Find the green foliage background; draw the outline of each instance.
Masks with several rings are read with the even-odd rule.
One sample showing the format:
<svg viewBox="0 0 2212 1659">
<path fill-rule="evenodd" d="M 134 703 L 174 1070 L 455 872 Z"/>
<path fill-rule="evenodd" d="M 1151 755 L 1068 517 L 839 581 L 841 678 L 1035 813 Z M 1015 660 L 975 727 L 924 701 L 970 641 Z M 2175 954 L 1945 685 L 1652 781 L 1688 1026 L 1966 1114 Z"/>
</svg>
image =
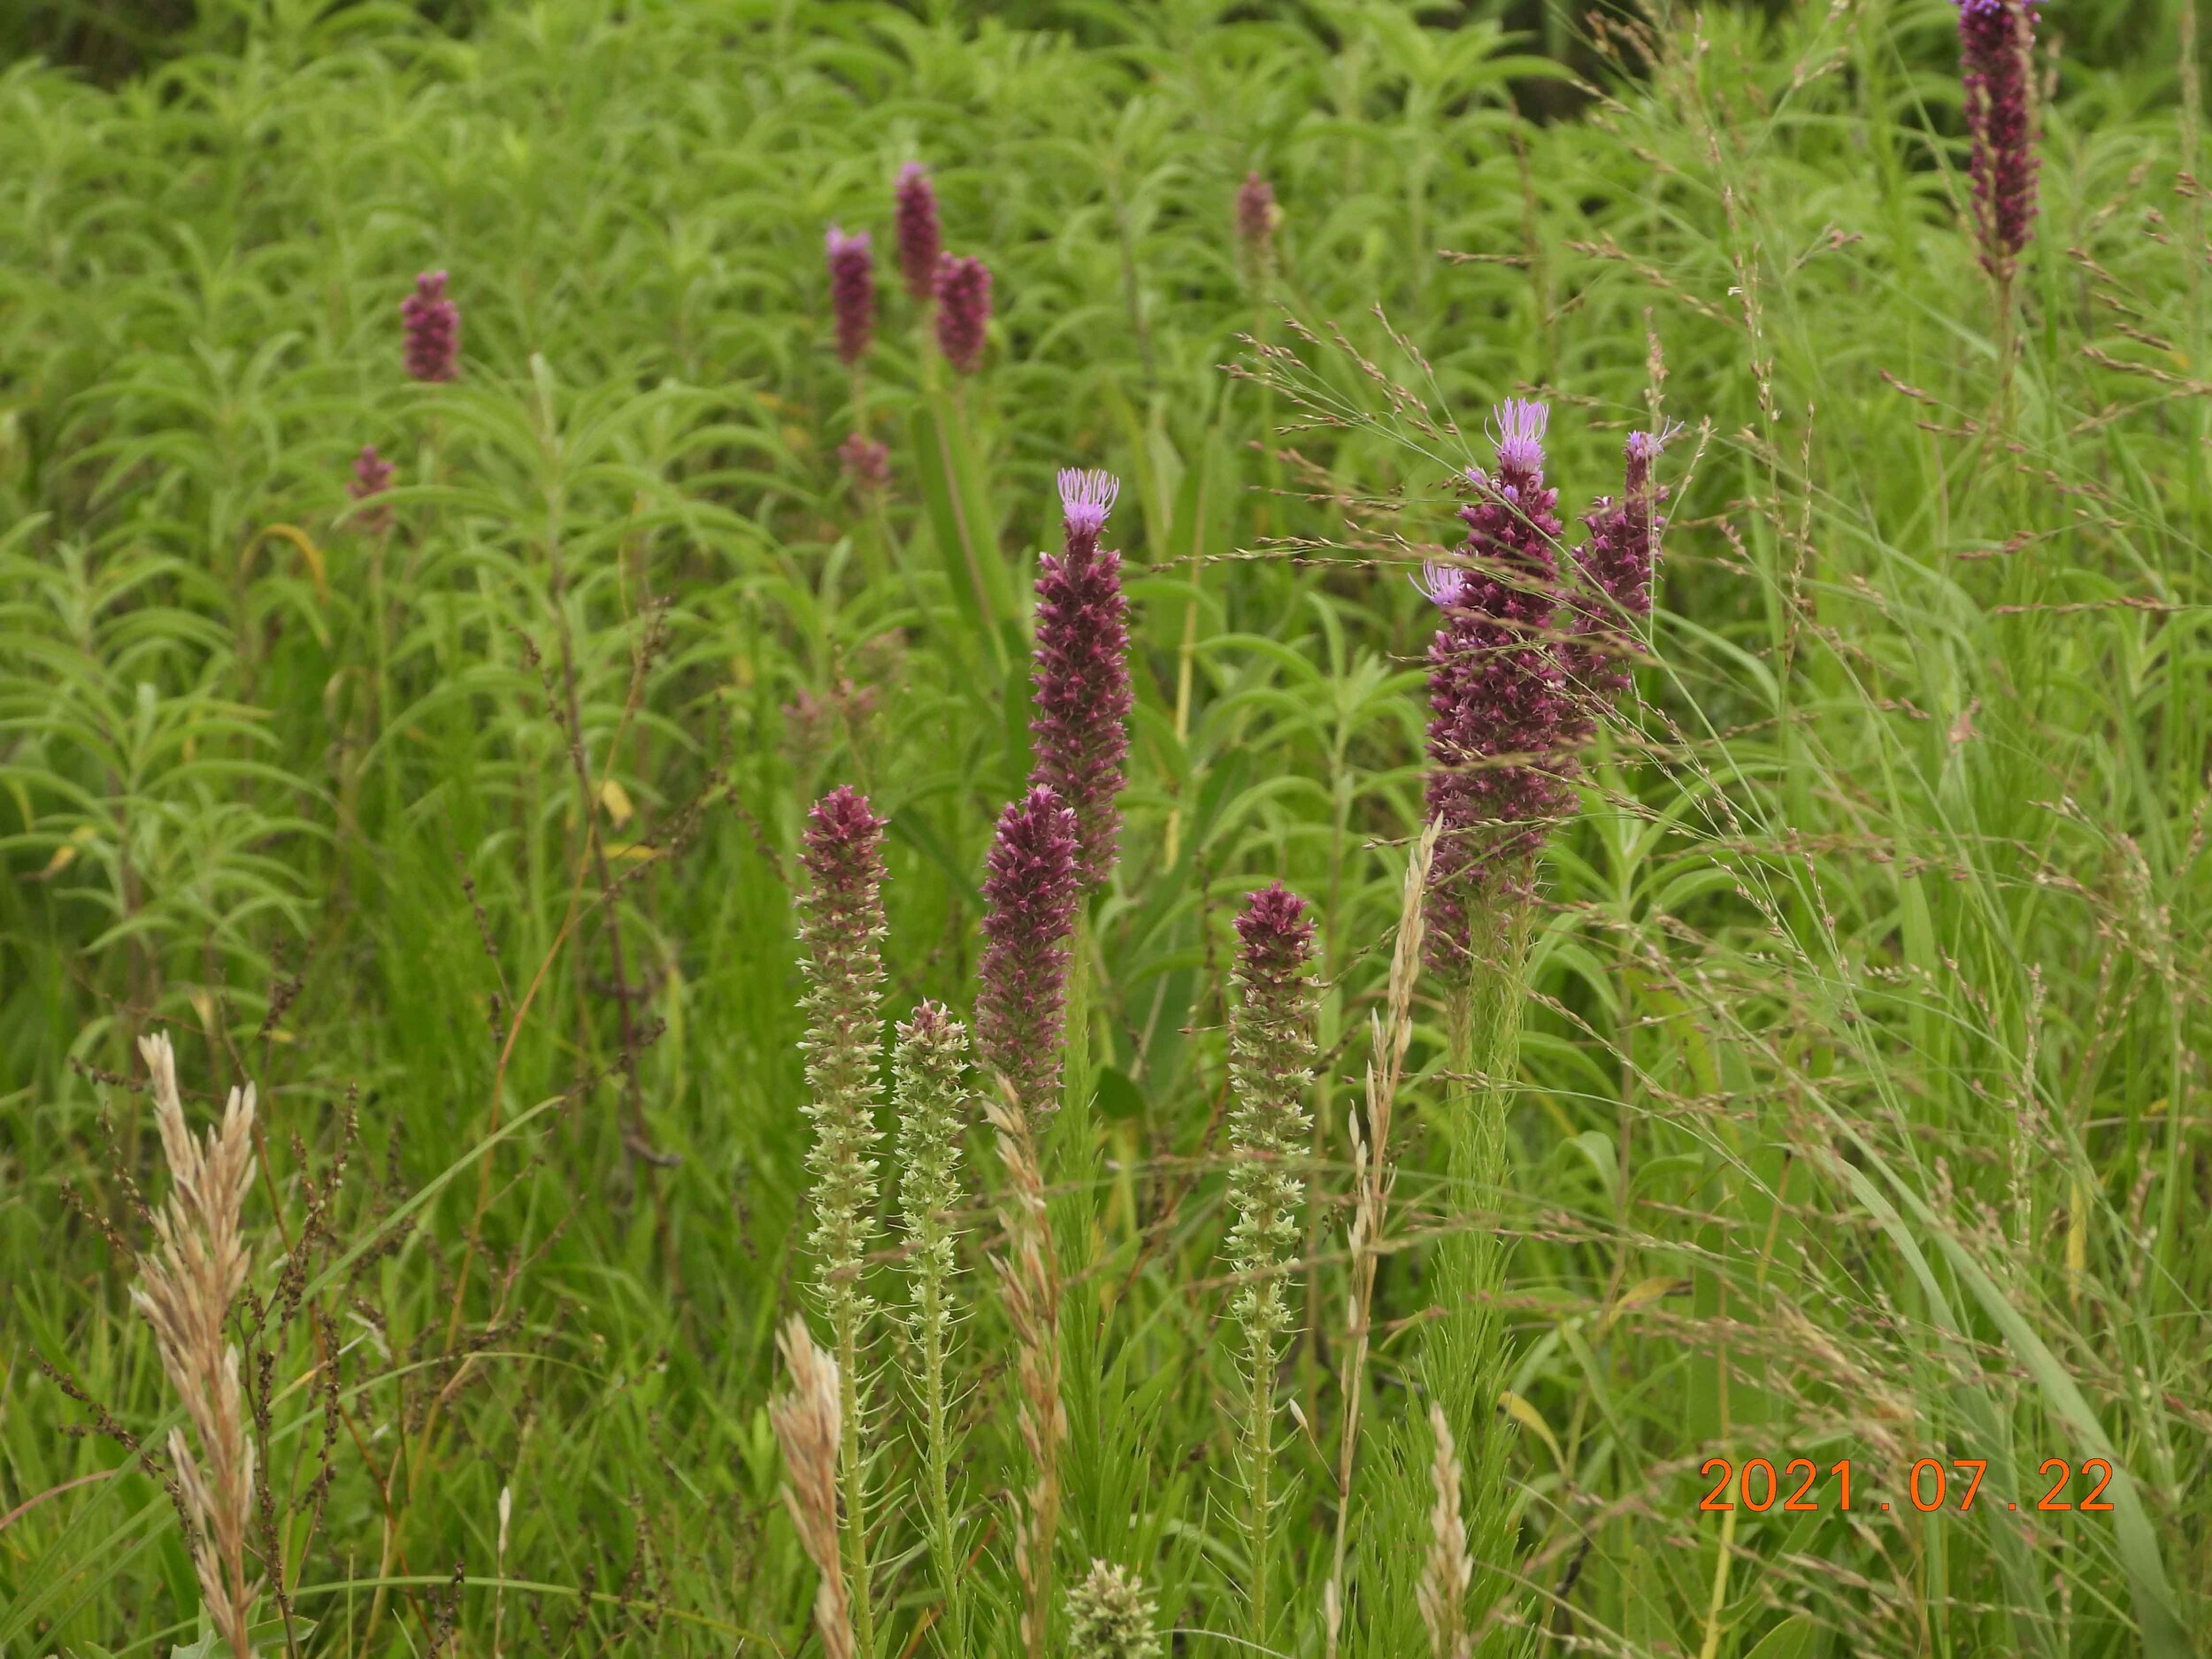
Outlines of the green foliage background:
<svg viewBox="0 0 2212 1659">
<path fill-rule="evenodd" d="M 1669 455 L 1675 490 L 1653 664 L 1590 758 L 1584 813 L 1555 838 L 1501 1193 L 1456 1188 L 1427 1118 L 1448 1094 L 1425 1025 L 1384 1293 L 1351 1649 L 1424 1649 L 1410 1575 L 1426 1539 L 1422 1408 L 1414 1399 L 1433 1240 L 1477 1228 L 1512 1240 L 1504 1311 L 1517 1406 L 1497 1427 L 1512 1506 L 1471 1517 L 1502 1585 L 1490 1648 L 1781 1655 L 2202 1653 L 2208 1534 L 2204 168 L 2178 12 L 2050 8 L 2042 213 L 2015 371 L 1966 231 L 1952 12 L 1941 0 L 1839 4 L 1772 17 L 1668 10 L 1537 35 L 1454 9 L 1329 1 L 930 9 L 868 0 L 561 0 L 487 11 L 465 35 L 383 2 L 235 5 L 111 89 L 28 60 L 0 72 L 0 1648 L 10 1654 L 165 1651 L 197 1609 L 167 1500 L 55 1374 L 142 1436 L 173 1409 L 127 1289 L 142 1242 L 129 1182 L 159 1194 L 131 1037 L 160 1025 L 204 1101 L 257 1081 L 267 1130 L 253 1216 L 267 1266 L 322 1204 L 309 1303 L 274 1349 L 269 1433 L 296 1615 L 271 1651 L 799 1652 L 811 1572 L 776 1503 L 771 1331 L 794 1301 L 803 1125 L 789 876 L 807 803 L 839 781 L 864 787 L 891 824 L 895 1008 L 970 994 L 988 823 L 1027 768 L 1019 614 L 1031 556 L 1056 534 L 1051 471 L 1105 465 L 1138 611 L 1128 855 L 1093 919 L 1096 1141 L 1056 1171 L 1095 1207 L 1071 1359 L 1069 1562 L 1105 1555 L 1140 1566 L 1183 1651 L 1228 1650 L 1239 1606 L 1218 1217 L 1226 921 L 1248 887 L 1281 877 L 1323 919 L 1328 1065 L 1303 1325 L 1286 1389 L 1286 1650 L 1318 1654 L 1341 1307 L 1345 1117 L 1419 818 L 1423 607 L 1405 562 L 1454 534 L 1450 485 L 1497 398 L 1552 398 L 1563 511 L 1617 488 L 1624 433 L 1664 411 L 1693 424 Z M 881 339 L 863 380 L 831 349 L 821 235 L 871 227 L 888 254 L 888 189 L 902 162 L 933 166 L 949 242 L 997 280 L 985 373 L 956 396 L 887 268 Z M 987 1303 L 965 1328 L 976 1532 L 986 1599 L 1008 1596 L 1002 1494 L 1017 1470 L 1000 1320 Z M 1859 1508 L 1701 1514 L 1707 1456 L 1855 1460 Z M 396 304 L 419 269 L 451 272 L 465 340 L 457 384 L 418 387 L 399 368 Z M 2114 1462 L 2113 1514 L 2011 1514 L 2047 1456 Z M 1915 1515 L 1901 1500 L 1916 1457 L 1988 1457 L 1977 1511 Z M 925 1643 L 931 1588 L 894 1520 L 881 1556 L 894 1641 Z M 1271 273 L 1239 259 L 1231 203 L 1250 167 L 1284 210 Z M 347 514 L 348 467 L 365 442 L 399 464 L 388 534 Z M 836 447 L 864 426 L 892 444 L 894 482 L 872 505 L 840 479 Z M 1223 371 L 1273 349 L 1327 417 Z M 1595 95 L 1577 117 L 1540 44 L 1572 50 Z M 1450 416 L 1425 437 L 1358 357 Z M 911 1458 L 895 1413 L 878 1435 L 887 1482 Z M 969 1284 L 993 1240 L 980 1175 Z"/>
</svg>

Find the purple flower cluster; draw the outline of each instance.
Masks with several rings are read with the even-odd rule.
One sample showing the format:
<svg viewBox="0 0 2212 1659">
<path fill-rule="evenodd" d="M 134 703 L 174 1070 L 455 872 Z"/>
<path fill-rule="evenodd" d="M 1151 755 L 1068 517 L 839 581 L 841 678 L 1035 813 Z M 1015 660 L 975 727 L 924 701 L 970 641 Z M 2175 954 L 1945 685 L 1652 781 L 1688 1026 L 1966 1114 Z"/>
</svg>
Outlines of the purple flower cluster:
<svg viewBox="0 0 2212 1659">
<path fill-rule="evenodd" d="M 2032 61 L 2035 27 L 2034 0 L 1960 0 L 1960 54 L 1965 117 L 1970 138 L 1970 169 L 1976 226 L 1982 263 L 1994 280 L 2008 284 L 2018 256 L 2029 241 L 2036 210 L 2038 158 L 2035 151 Z"/>
<path fill-rule="evenodd" d="M 900 170 L 895 188 L 895 227 L 897 255 L 902 275 L 910 297 L 926 305 L 933 299 L 942 247 L 938 206 L 933 184 L 926 168 L 918 162 L 909 162 Z"/>
<path fill-rule="evenodd" d="M 1065 469 L 1058 476 L 1064 518 L 1064 552 L 1041 556 L 1037 580 L 1033 781 L 1048 786 L 1077 818 L 1079 873 L 1086 885 L 1103 881 L 1117 860 L 1118 838 L 1118 795 L 1124 783 L 1132 696 L 1128 664 L 1127 602 L 1121 585 L 1119 553 L 1099 549 L 1099 539 L 1118 489 L 1118 480 L 1103 472 Z"/>
<path fill-rule="evenodd" d="M 943 356 L 956 373 L 972 376 L 980 365 L 992 305 L 992 275 L 979 257 L 941 255 L 934 278 L 937 342 Z"/>
<path fill-rule="evenodd" d="M 884 443 L 855 432 L 841 444 L 837 452 L 842 469 L 856 490 L 865 495 L 880 490 L 888 483 L 890 473 L 889 450 Z"/>
<path fill-rule="evenodd" d="M 373 445 L 364 445 L 354 462 L 347 494 L 357 503 L 366 502 L 389 488 L 395 472 L 393 465 L 382 458 Z M 355 522 L 365 534 L 379 534 L 390 527 L 391 515 L 388 506 L 376 506 L 356 514 Z"/>
<path fill-rule="evenodd" d="M 1430 961 L 1441 972 L 1464 972 L 1474 904 L 1525 882 L 1526 865 L 1571 798 L 1562 741 L 1573 716 L 1573 694 L 1549 631 L 1556 603 L 1557 490 L 1545 485 L 1543 441 L 1549 411 L 1540 403 L 1510 398 L 1495 411 L 1495 472 L 1470 469 L 1476 499 L 1460 511 L 1470 534 L 1461 552 L 1477 563 L 1471 568 L 1427 566 L 1421 587 L 1443 614 L 1430 647 L 1427 811 L 1443 824 L 1426 902 Z"/>
<path fill-rule="evenodd" d="M 447 272 L 424 272 L 417 277 L 415 290 L 402 302 L 406 373 L 419 382 L 445 382 L 457 378 L 460 317 L 457 305 L 447 296 Z"/>
<path fill-rule="evenodd" d="M 825 234 L 830 290 L 841 362 L 849 368 L 860 361 L 872 342 L 875 317 L 874 271 L 872 239 L 866 231 L 849 234 L 834 225 Z"/>
<path fill-rule="evenodd" d="M 997 824 L 984 883 L 986 947 L 980 963 L 975 1028 L 984 1062 L 1006 1079 L 1032 1120 L 1056 1109 L 1061 1041 L 1070 957 L 1068 948 L 1079 897 L 1077 818 L 1051 787 L 1039 783 L 1003 809 Z"/>
</svg>

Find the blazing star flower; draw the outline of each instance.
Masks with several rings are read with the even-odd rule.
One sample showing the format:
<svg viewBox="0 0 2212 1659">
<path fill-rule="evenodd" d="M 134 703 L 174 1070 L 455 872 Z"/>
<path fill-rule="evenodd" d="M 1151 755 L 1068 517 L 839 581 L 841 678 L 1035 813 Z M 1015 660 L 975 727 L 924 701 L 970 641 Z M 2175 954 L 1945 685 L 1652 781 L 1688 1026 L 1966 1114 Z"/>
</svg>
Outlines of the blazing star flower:
<svg viewBox="0 0 2212 1659">
<path fill-rule="evenodd" d="M 1256 170 L 1249 173 L 1238 191 L 1235 203 L 1235 224 L 1237 237 L 1249 259 L 1263 269 L 1271 262 L 1273 236 L 1281 215 L 1271 186 Z"/>
<path fill-rule="evenodd" d="M 801 937 L 807 949 L 804 1051 L 810 1098 L 805 1109 L 816 1131 L 810 1154 L 817 1293 L 841 1334 L 856 1329 L 872 1307 L 858 1275 L 875 1230 L 876 1162 L 868 1155 L 879 1135 L 874 1125 L 883 982 L 879 944 L 887 929 L 881 897 L 883 820 L 874 816 L 864 796 L 842 785 L 820 798 L 809 815 L 801 853 L 810 887 L 803 898 Z"/>
<path fill-rule="evenodd" d="M 1056 1110 L 1069 950 L 1079 895 L 1077 818 L 1050 787 L 1038 783 L 1002 811 L 988 856 L 983 928 L 987 942 L 980 964 L 975 1024 L 979 1048 L 985 1063 L 1006 1079 L 1032 1121 Z"/>
<path fill-rule="evenodd" d="M 949 254 L 941 256 L 934 280 L 937 339 L 942 356 L 959 375 L 972 375 L 979 366 L 991 310 L 992 275 L 980 259 L 973 257 L 956 257 Z"/>
<path fill-rule="evenodd" d="M 906 287 L 912 298 L 926 305 L 932 300 L 941 250 L 941 235 L 936 196 L 926 169 L 918 162 L 909 162 L 900 170 L 895 189 L 895 228 L 899 265 Z"/>
<path fill-rule="evenodd" d="M 404 365 L 409 376 L 421 382 L 444 382 L 457 379 L 459 316 L 457 305 L 447 296 L 447 272 L 425 272 L 417 277 L 415 290 L 402 302 L 401 309 L 404 331 Z"/>
<path fill-rule="evenodd" d="M 1668 492 L 1652 481 L 1652 463 L 1681 429 L 1679 423 L 1668 423 L 1659 433 L 1636 432 L 1625 441 L 1624 488 L 1619 501 L 1601 496 L 1584 518 L 1589 537 L 1575 556 L 1584 590 L 1578 599 L 1570 668 L 1586 692 L 1595 698 L 1616 698 L 1629 687 L 1628 659 L 1635 650 L 1634 626 L 1650 613 L 1657 538 L 1664 521 L 1658 511 Z"/>
<path fill-rule="evenodd" d="M 889 480 L 889 451 L 887 446 L 859 433 L 853 433 L 841 444 L 837 452 L 843 471 L 856 489 L 864 495 L 881 489 Z"/>
<path fill-rule="evenodd" d="M 1995 281 L 2008 285 L 2018 257 L 2030 239 L 2036 210 L 2037 171 L 2032 65 L 2036 0 L 1960 0 L 1960 53 L 1965 116 L 1970 139 L 1970 173 L 1981 262 Z"/>
<path fill-rule="evenodd" d="M 1463 976 L 1469 967 L 1473 916 L 1478 907 L 1525 886 L 1528 864 L 1571 796 L 1561 741 L 1573 710 L 1565 675 L 1548 634 L 1555 605 L 1556 495 L 1543 480 L 1543 441 L 1548 411 L 1542 403 L 1513 398 L 1497 407 L 1493 429 L 1496 469 L 1470 472 L 1477 498 L 1460 512 L 1470 531 L 1463 550 L 1476 566 L 1448 575 L 1432 566 L 1425 589 L 1443 611 L 1430 647 L 1427 809 L 1443 826 L 1428 892 L 1426 935 L 1430 964 L 1440 973 Z"/>
<path fill-rule="evenodd" d="M 1032 781 L 1050 787 L 1078 819 L 1079 867 L 1086 886 L 1103 881 L 1117 859 L 1119 826 L 1117 797 L 1125 780 L 1128 719 L 1133 703 L 1128 663 L 1127 603 L 1121 586 L 1118 553 L 1097 549 L 1099 538 L 1118 491 L 1118 480 L 1102 472 L 1067 469 L 1058 476 L 1064 514 L 1064 552 L 1042 556 L 1039 565 L 1033 676 L 1035 758 Z"/>
<path fill-rule="evenodd" d="M 1317 993 L 1311 980 L 1314 929 L 1304 900 L 1279 883 L 1249 895 L 1235 925 L 1239 941 L 1234 981 L 1239 994 L 1230 1016 L 1230 1069 L 1234 1097 L 1229 1132 L 1236 1159 L 1229 1171 L 1229 1197 L 1237 1217 L 1227 1240 L 1227 1254 L 1238 1272 L 1253 1279 L 1239 1295 L 1235 1312 L 1255 1342 L 1268 1345 L 1287 1323 L 1278 1269 L 1297 1243 L 1305 1187 L 1293 1163 L 1307 1150 L 1310 1120 L 1303 1103 L 1316 1056 L 1313 1033 Z M 1263 1350 L 1271 1370 L 1272 1348 Z"/>
<path fill-rule="evenodd" d="M 354 461 L 347 494 L 358 503 L 383 493 L 389 488 L 395 471 L 393 465 L 382 458 L 373 445 L 365 445 Z M 355 515 L 355 521 L 366 534 L 378 534 L 391 526 L 391 512 L 388 505 L 367 509 Z"/>
<path fill-rule="evenodd" d="M 865 355 L 872 340 L 875 308 L 873 259 L 871 237 L 866 231 L 848 234 L 833 225 L 826 232 L 826 242 L 831 294 L 841 362 L 849 368 Z"/>
</svg>

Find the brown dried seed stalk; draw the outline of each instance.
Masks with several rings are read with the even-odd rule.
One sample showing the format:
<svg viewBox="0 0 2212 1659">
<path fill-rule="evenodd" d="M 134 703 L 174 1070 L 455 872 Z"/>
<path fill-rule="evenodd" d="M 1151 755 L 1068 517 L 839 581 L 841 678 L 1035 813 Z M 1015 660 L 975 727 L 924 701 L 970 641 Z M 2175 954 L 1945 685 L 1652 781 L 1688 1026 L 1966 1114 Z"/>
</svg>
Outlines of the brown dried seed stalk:
<svg viewBox="0 0 2212 1659">
<path fill-rule="evenodd" d="M 1461 1505 L 1462 1472 L 1453 1437 L 1441 1407 L 1432 1403 L 1429 1417 L 1436 1444 L 1432 1476 L 1436 1497 L 1431 1517 L 1432 1536 L 1430 1552 L 1417 1594 L 1420 1611 L 1430 1635 L 1433 1659 L 1470 1659 L 1471 1641 L 1465 1625 L 1465 1599 L 1471 1583 L 1473 1569 Z"/>
<path fill-rule="evenodd" d="M 771 1418 L 789 1475 L 782 1493 L 805 1551 L 820 1571 L 814 1615 L 826 1659 L 853 1659 L 855 1642 L 849 1598 L 841 1571 L 838 1500 L 841 1428 L 841 1382 L 836 1360 L 814 1342 L 802 1317 L 794 1314 L 778 1337 L 791 1383 L 790 1392 L 771 1403 Z"/>
<path fill-rule="evenodd" d="M 987 1100 L 986 1113 L 997 1133 L 998 1151 L 1008 1177 L 1011 1202 L 1002 1217 L 1010 1239 L 1010 1257 L 996 1262 L 1009 1318 L 1019 1345 L 1018 1424 L 1034 1465 L 1034 1476 L 1016 1533 L 1016 1565 L 1026 1595 L 1020 1629 L 1030 1659 L 1043 1659 L 1048 1631 L 1053 1556 L 1060 1504 L 1058 1458 L 1067 1425 L 1062 1400 L 1057 1316 L 1060 1288 L 1055 1255 L 1047 1220 L 1044 1185 L 1026 1116 L 1009 1083 L 1001 1078 L 999 1097 Z"/>
<path fill-rule="evenodd" d="M 170 1040 L 161 1033 L 140 1039 L 140 1050 L 152 1074 L 156 1120 L 173 1181 L 168 1202 L 152 1217 L 158 1248 L 140 1258 L 141 1284 L 131 1295 L 154 1331 L 164 1368 L 183 1403 L 198 1444 L 197 1457 L 182 1428 L 172 1430 L 168 1447 L 196 1534 L 188 1541 L 209 1618 L 237 1659 L 250 1659 L 249 1617 L 262 1585 L 247 1578 L 246 1536 L 251 1512 L 256 1455 L 246 1433 L 238 1350 L 223 1338 L 228 1314 L 247 1278 L 250 1258 L 240 1231 L 242 1203 L 254 1175 L 251 1133 L 256 1102 L 253 1085 L 231 1091 L 221 1122 L 196 1143 L 185 1125 Z"/>
<path fill-rule="evenodd" d="M 1350 1286 L 1341 1393 L 1343 1404 L 1338 1468 L 1339 1503 L 1332 1571 L 1323 1593 L 1326 1654 L 1335 1659 L 1340 1638 L 1352 1490 L 1380 1240 L 1395 1175 L 1386 1157 L 1394 1102 L 1412 1032 L 1412 999 L 1423 957 L 1425 899 L 1441 823 L 1429 822 L 1414 848 L 1403 885 L 1401 917 L 1388 985 L 1386 1018 L 1371 1018 L 1371 1048 L 1365 1079 L 1367 1121 L 1363 1135 L 1356 1117 L 1347 1118 L 1354 1159 L 1354 1207 L 1348 1241 Z"/>
</svg>

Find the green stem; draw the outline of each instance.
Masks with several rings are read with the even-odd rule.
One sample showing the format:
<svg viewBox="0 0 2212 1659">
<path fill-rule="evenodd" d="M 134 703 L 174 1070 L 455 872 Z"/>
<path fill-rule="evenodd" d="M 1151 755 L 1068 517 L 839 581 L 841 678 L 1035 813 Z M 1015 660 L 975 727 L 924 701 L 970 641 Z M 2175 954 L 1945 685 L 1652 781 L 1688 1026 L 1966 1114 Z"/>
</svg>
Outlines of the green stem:
<svg viewBox="0 0 2212 1659">
<path fill-rule="evenodd" d="M 840 1371 L 841 1431 L 841 1465 L 845 1505 L 844 1552 L 856 1659 L 873 1659 L 875 1647 L 866 1537 L 866 1495 L 862 1449 L 858 1378 L 858 1333 L 850 1310 L 840 1310 L 834 1316 Z"/>
</svg>

